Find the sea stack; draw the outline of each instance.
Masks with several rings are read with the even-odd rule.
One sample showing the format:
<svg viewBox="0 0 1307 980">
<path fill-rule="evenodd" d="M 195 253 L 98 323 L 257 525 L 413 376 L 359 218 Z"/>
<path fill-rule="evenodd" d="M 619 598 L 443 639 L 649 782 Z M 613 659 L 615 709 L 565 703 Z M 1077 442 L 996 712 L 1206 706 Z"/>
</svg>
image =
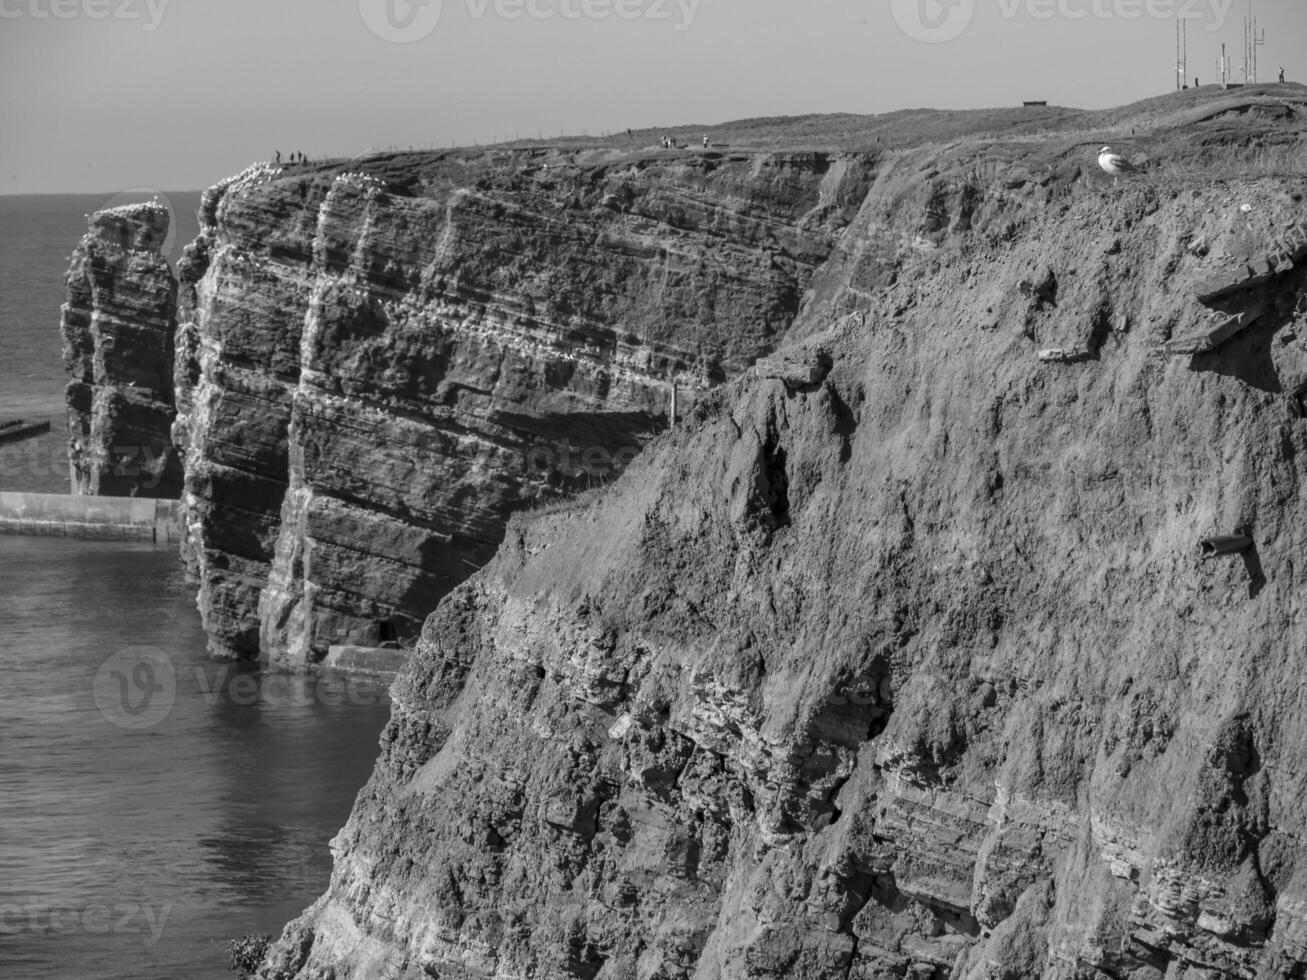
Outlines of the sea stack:
<svg viewBox="0 0 1307 980">
<path fill-rule="evenodd" d="M 171 442 L 176 281 L 162 250 L 169 230 L 169 212 L 163 204 L 148 202 L 99 211 L 90 216 L 88 231 L 74 252 L 66 278 L 68 298 L 62 309 L 63 354 L 71 378 L 67 390 L 71 493 L 91 495 L 175 499 L 181 494 L 182 466 Z"/>
</svg>

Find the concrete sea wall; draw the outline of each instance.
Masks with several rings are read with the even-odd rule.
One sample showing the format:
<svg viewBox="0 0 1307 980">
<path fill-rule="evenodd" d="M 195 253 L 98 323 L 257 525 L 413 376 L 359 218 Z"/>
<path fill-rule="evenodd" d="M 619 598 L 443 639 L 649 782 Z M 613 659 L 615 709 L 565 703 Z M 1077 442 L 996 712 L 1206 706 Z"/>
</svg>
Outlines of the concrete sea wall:
<svg viewBox="0 0 1307 980">
<path fill-rule="evenodd" d="M 0 492 L 0 534 L 20 534 L 42 536 L 65 536 L 93 540 L 171 543 L 179 541 L 181 530 L 179 502 L 144 498 L 124 498 L 76 496 L 13 492 Z"/>
</svg>

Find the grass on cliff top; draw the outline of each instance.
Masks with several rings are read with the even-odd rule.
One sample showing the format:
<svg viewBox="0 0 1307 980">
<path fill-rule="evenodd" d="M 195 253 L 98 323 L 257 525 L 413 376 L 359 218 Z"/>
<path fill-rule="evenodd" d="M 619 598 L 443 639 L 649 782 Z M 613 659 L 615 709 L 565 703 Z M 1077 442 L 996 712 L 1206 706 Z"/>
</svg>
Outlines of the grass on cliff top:
<svg viewBox="0 0 1307 980">
<path fill-rule="evenodd" d="M 1052 106 L 1006 107 L 969 110 L 906 109 L 880 115 L 832 114 L 745 119 L 716 124 L 695 123 L 671 128 L 634 130 L 629 137 L 624 130 L 607 136 L 568 137 L 497 144 L 495 148 L 580 150 L 602 148 L 637 150 L 658 146 L 661 136 L 676 136 L 693 151 L 706 133 L 717 148 L 776 150 L 869 150 L 879 145 L 897 148 L 976 137 L 1003 138 L 1100 133 L 1139 133 L 1194 126 L 1224 115 L 1296 115 L 1299 126 L 1307 116 L 1307 86 L 1295 83 L 1258 85 L 1224 90 L 1215 85 L 1152 97 L 1129 105 L 1105 110 L 1089 110 Z M 431 153 L 468 152 L 469 148 Z"/>
<path fill-rule="evenodd" d="M 702 156 L 701 138 L 709 134 L 715 152 L 889 152 L 929 144 L 970 155 L 977 144 L 1011 147 L 1031 163 L 1071 155 L 1082 157 L 1107 142 L 1130 157 L 1140 157 L 1179 176 L 1189 172 L 1213 175 L 1293 175 L 1307 173 L 1303 136 L 1307 133 L 1307 86 L 1293 83 L 1260 85 L 1224 90 L 1214 85 L 1158 96 L 1106 111 L 1047 106 L 961 110 L 910 109 L 879 115 L 834 114 L 747 119 L 712 125 L 695 124 L 667 129 L 647 129 L 602 136 L 521 141 L 488 147 L 377 153 L 351 160 L 321 161 L 292 170 L 288 176 L 329 175 L 349 169 L 366 171 L 396 188 L 417 188 L 431 178 L 461 174 L 463 167 L 494 158 L 506 163 L 519 153 L 588 167 L 641 159 L 676 159 L 658 146 L 661 138 L 671 134 L 682 140 L 684 157 Z"/>
</svg>

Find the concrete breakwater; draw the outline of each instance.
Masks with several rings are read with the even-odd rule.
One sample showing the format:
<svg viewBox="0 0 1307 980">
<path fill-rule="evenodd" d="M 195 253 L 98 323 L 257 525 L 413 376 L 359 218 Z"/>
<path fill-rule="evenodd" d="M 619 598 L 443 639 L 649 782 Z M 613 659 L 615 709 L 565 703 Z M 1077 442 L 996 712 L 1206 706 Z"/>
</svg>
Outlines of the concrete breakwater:
<svg viewBox="0 0 1307 980">
<path fill-rule="evenodd" d="M 22 441 L 46 434 L 51 428 L 49 421 L 35 422 L 30 422 L 20 419 L 15 419 L 0 422 L 0 445 Z"/>
<path fill-rule="evenodd" d="M 180 502 L 172 500 L 77 496 L 14 492 L 0 492 L 0 534 L 18 534 L 40 536 L 65 536 L 91 540 L 152 542 L 160 544 L 178 542 L 181 535 Z"/>
</svg>

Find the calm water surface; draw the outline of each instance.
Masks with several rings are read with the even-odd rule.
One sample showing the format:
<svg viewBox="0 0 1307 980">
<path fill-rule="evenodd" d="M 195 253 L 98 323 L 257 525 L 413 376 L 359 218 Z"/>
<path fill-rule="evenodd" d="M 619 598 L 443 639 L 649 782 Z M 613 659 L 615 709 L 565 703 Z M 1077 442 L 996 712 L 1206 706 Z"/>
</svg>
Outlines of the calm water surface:
<svg viewBox="0 0 1307 980">
<path fill-rule="evenodd" d="M 227 976 L 225 941 L 248 932 L 276 932 L 326 889 L 330 867 L 329 844 L 370 773 L 388 711 L 384 687 L 232 672 L 206 660 L 191 588 L 184 582 L 172 549 L 0 536 L 0 866 L 0 978 L 67 978 L 217 978 Z M 171 667 L 176 694 L 155 701 L 144 721 L 168 710 L 153 728 L 124 729 L 112 698 L 117 678 L 99 668 L 121 650 L 138 659 L 143 649 Z M 122 706 L 141 707 L 140 690 L 132 685 Z"/>
</svg>

